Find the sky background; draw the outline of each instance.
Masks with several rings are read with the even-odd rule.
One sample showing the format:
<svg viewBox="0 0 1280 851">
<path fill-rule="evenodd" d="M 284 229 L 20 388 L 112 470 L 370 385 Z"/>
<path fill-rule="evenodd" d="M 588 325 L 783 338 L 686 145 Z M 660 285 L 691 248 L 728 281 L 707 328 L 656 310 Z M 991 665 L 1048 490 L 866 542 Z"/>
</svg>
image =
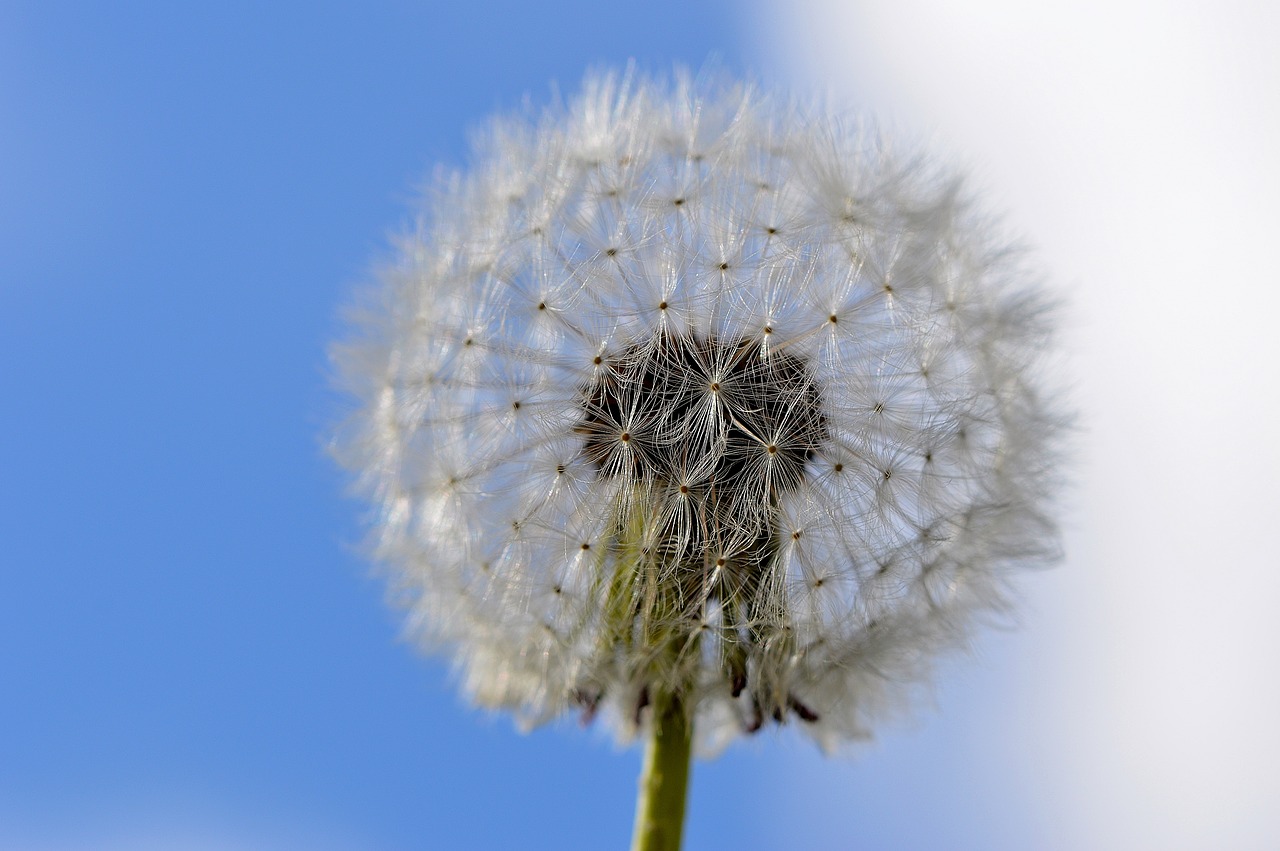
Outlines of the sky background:
<svg viewBox="0 0 1280 851">
<path fill-rule="evenodd" d="M 687 848 L 1262 849 L 1280 845 L 1279 559 L 1273 540 L 1280 469 L 1280 373 L 1277 347 L 1280 111 L 1279 18 L 1266 4 L 1094 3 L 1058 6 L 979 0 L 959 14 L 940 2 L 748 4 L 672 2 L 606 6 L 594 3 L 72 3 L 0 1 L 0 736 L 0 850 L 625 848 L 640 756 L 572 724 L 527 735 L 462 704 L 444 667 L 402 643 L 379 581 L 354 553 L 360 511 L 322 447 L 339 406 L 327 384 L 326 347 L 342 328 L 337 312 L 411 211 L 414 188 L 436 163 L 464 164 L 468 132 L 492 112 L 575 87 L 587 67 L 635 59 L 655 70 L 717 58 L 727 68 L 869 106 L 960 164 L 1024 236 L 1069 302 L 1064 337 L 1082 425 L 1063 567 L 1027 577 L 1021 630 L 984 634 L 974 657 L 944 666 L 933 705 L 848 758 L 827 760 L 801 740 L 768 734 L 695 768 Z"/>
</svg>

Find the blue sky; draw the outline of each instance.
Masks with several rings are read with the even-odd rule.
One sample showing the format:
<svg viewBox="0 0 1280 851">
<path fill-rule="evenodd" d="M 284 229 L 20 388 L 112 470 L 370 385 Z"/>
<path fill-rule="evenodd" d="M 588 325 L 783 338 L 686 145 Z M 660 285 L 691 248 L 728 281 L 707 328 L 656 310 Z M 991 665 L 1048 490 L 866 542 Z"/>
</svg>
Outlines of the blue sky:
<svg viewBox="0 0 1280 851">
<path fill-rule="evenodd" d="M 70 848 L 207 842 L 228 847 L 316 848 L 318 836 L 343 848 L 504 847 L 617 847 L 629 836 L 637 755 L 573 729 L 525 736 L 462 705 L 442 664 L 423 660 L 402 643 L 378 582 L 352 550 L 359 511 L 321 447 L 337 406 L 327 384 L 326 344 L 339 333 L 338 310 L 409 210 L 414 187 L 436 163 L 463 163 L 467 131 L 491 111 L 547 94 L 552 80 L 570 89 L 592 63 L 701 63 L 713 52 L 731 66 L 740 62 L 733 16 L 717 5 L 668 2 L 609 8 L 594 3 L 522 4 L 101 3 L 7 2 L 0 6 L 0 328 L 0 540 L 0 846 Z M 691 837 L 749 837 L 765 818 L 748 805 L 754 783 L 729 771 L 700 802 Z"/>
</svg>

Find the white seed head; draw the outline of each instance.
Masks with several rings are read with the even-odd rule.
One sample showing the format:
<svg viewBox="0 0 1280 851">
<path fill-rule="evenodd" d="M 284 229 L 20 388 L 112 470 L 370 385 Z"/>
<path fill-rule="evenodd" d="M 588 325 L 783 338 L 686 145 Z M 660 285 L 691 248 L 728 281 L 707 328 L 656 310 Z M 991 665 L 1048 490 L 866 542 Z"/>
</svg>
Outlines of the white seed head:
<svg viewBox="0 0 1280 851">
<path fill-rule="evenodd" d="M 355 340 L 336 353 L 341 372 L 360 405 L 334 446 L 376 508 L 375 546 L 423 644 L 452 656 L 473 699 L 535 724 L 577 709 L 590 718 L 600 708 L 623 735 L 642 723 L 650 694 L 677 694 L 708 746 L 771 723 L 795 720 L 826 745 L 857 737 L 925 675 L 932 657 L 963 642 L 976 614 L 1003 608 L 1010 574 L 1055 557 L 1058 533 L 1045 511 L 1056 479 L 1058 418 L 1042 397 L 1037 365 L 1048 334 L 1045 304 L 1009 251 L 965 200 L 957 183 L 913 157 L 895 156 L 879 138 L 788 100 L 732 83 L 600 75 L 568 106 L 494 122 L 480 139 L 471 172 L 442 180 L 416 231 L 404 239 Z"/>
</svg>

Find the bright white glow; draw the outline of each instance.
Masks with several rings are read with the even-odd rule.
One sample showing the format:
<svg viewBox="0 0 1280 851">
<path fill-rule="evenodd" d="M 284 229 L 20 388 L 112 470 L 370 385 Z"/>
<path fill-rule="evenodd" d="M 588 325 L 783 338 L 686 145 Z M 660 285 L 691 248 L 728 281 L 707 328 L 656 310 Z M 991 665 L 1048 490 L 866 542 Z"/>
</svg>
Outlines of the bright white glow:
<svg viewBox="0 0 1280 851">
<path fill-rule="evenodd" d="M 933 131 L 943 149 L 959 150 L 1029 238 L 1071 302 L 1073 365 L 1083 415 L 1075 526 L 1066 567 L 1039 584 L 1042 621 L 1027 634 L 1039 679 L 1011 686 L 1022 695 L 992 695 L 992 705 L 1031 700 L 1022 740 L 1001 742 L 1057 781 L 1039 810 L 1065 848 L 1264 848 L 1280 841 L 1280 687 L 1280 559 L 1274 537 L 1280 464 L 1280 348 L 1274 328 L 1280 296 L 1276 248 L 1280 240 L 1280 53 L 1280 8 L 1273 4 L 1091 2 L 1037 6 L 1006 0 L 951 4 L 918 0 L 882 4 L 805 0 L 761 12 L 761 39 L 784 74 L 870 103 L 909 125 Z"/>
</svg>

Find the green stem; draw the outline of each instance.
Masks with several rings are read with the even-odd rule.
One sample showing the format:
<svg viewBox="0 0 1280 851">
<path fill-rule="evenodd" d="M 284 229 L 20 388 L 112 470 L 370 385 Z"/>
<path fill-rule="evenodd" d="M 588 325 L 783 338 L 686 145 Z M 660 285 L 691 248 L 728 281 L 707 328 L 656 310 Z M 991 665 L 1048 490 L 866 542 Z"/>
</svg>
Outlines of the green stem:
<svg viewBox="0 0 1280 851">
<path fill-rule="evenodd" d="M 692 722 L 678 697 L 671 695 L 659 695 L 652 706 L 652 737 L 647 745 L 640 781 L 632 846 L 632 851 L 678 851 L 681 843 L 692 749 Z"/>
</svg>

